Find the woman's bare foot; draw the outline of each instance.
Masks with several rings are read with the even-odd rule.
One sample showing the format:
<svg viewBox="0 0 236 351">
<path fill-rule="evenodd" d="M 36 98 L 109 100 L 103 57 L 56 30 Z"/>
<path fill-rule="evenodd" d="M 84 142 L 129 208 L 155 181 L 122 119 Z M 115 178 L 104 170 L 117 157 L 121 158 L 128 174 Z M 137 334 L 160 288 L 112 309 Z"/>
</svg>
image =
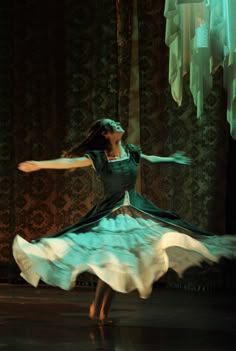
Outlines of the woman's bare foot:
<svg viewBox="0 0 236 351">
<path fill-rule="evenodd" d="M 113 320 L 106 318 L 102 318 L 104 319 L 99 319 L 98 321 L 98 325 L 102 326 L 111 325 L 113 324 Z"/>
<path fill-rule="evenodd" d="M 103 313 L 100 312 L 98 324 L 99 322 L 99 325 L 109 325 L 113 324 L 113 320 L 109 319 L 107 315 Z"/>
<path fill-rule="evenodd" d="M 99 317 L 95 310 L 95 306 L 93 302 L 90 306 L 89 311 L 89 316 L 91 320 L 95 321 L 97 325 L 102 326 L 112 325 L 113 324 L 113 320 L 109 319 L 105 314 L 101 313 L 100 313 Z"/>
<path fill-rule="evenodd" d="M 89 311 L 89 316 L 92 320 L 99 321 L 99 317 L 95 310 L 95 307 L 93 302 L 90 306 Z"/>
</svg>

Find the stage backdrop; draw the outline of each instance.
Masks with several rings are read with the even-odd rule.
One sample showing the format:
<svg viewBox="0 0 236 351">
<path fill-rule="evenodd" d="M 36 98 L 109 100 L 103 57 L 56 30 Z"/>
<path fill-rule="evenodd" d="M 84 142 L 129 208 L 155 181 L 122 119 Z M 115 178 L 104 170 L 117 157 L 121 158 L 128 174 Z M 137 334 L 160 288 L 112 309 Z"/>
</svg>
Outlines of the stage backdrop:
<svg viewBox="0 0 236 351">
<path fill-rule="evenodd" d="M 205 104 L 205 117 L 197 121 L 196 112 L 188 86 L 188 77 L 186 77 L 183 104 L 179 109 L 172 99 L 168 82 L 168 49 L 164 43 L 165 34 L 164 1 L 132 0 L 58 0 L 2 0 L 0 4 L 0 223 L 0 280 L 18 282 L 18 272 L 11 253 L 11 244 L 16 233 L 29 240 L 49 234 L 76 221 L 90 209 L 101 195 L 100 184 L 92 169 L 71 172 L 50 170 L 27 174 L 17 171 L 17 163 L 26 160 L 40 160 L 60 157 L 61 152 L 83 138 L 89 127 L 96 119 L 106 117 L 120 120 L 128 132 L 127 140 L 141 145 L 144 153 L 167 156 L 181 149 L 193 159 L 191 167 L 172 164 L 154 165 L 142 164 L 138 186 L 144 195 L 161 207 L 177 212 L 187 220 L 208 230 L 221 234 L 226 231 L 226 189 L 229 147 L 228 136 L 228 127 L 225 120 L 226 102 L 222 86 L 222 71 L 218 71 L 214 78 L 214 87 Z M 223 277 L 219 284 L 228 284 Z"/>
</svg>

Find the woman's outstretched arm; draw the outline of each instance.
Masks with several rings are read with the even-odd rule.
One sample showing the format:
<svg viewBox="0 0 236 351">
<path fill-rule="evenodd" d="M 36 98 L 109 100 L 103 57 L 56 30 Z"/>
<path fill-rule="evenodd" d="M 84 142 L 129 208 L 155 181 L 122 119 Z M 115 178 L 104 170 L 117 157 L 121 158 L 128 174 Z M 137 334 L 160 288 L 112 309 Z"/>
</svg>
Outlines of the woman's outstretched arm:
<svg viewBox="0 0 236 351">
<path fill-rule="evenodd" d="M 158 156 L 141 154 L 141 158 L 151 163 L 164 163 L 162 162 L 169 163 L 176 163 L 181 164 L 188 165 L 191 163 L 191 159 L 185 156 L 183 152 L 177 152 L 172 155 L 168 157 L 164 157 Z"/>
<path fill-rule="evenodd" d="M 52 160 L 38 161 L 26 161 L 18 165 L 18 169 L 24 172 L 30 172 L 37 171 L 43 169 L 69 169 L 87 167 L 92 166 L 92 162 L 89 158 L 85 157 L 80 157 L 78 158 L 61 158 Z"/>
</svg>

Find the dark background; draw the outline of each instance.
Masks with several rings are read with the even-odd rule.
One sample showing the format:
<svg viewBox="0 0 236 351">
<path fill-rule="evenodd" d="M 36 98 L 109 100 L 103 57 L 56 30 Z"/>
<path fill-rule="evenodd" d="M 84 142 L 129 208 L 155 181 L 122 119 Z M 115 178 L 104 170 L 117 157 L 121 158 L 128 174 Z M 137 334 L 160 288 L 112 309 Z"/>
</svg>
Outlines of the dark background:
<svg viewBox="0 0 236 351">
<path fill-rule="evenodd" d="M 39 160 L 60 157 L 61 151 L 84 137 L 87 130 L 96 119 L 106 117 L 121 121 L 125 128 L 129 126 L 130 106 L 130 86 L 132 35 L 133 1 L 97 0 L 1 0 L 0 5 L 0 239 L 0 281 L 19 282 L 18 272 L 11 253 L 12 240 L 17 233 L 29 240 L 51 233 L 77 220 L 89 210 L 101 193 L 98 181 L 91 170 L 78 170 L 74 172 L 54 171 L 42 171 L 30 174 L 24 174 L 17 171 L 17 163 L 31 159 Z M 192 223 L 219 234 L 236 232 L 236 221 L 234 202 L 236 193 L 235 178 L 236 173 L 235 164 L 236 147 L 229 135 L 229 127 L 226 121 L 226 98 L 222 83 L 222 69 L 215 73 L 213 90 L 206 99 L 204 116 L 198 121 L 196 117 L 196 111 L 188 85 L 188 75 L 184 81 L 184 96 L 182 106 L 178 108 L 172 98 L 168 81 L 168 49 L 165 43 L 164 1 L 137 0 L 138 41 L 135 45 L 138 53 L 138 64 L 137 68 L 140 117 L 137 121 L 137 127 L 140 132 L 140 143 L 144 153 L 165 156 L 182 149 L 193 159 L 192 166 L 142 164 L 141 170 L 142 193 L 160 207 L 173 210 Z M 208 278 L 191 277 L 191 285 L 215 284 L 214 274 L 218 274 L 219 286 L 230 286 L 231 275 L 226 279 L 215 267 Z M 176 278 L 170 277 L 168 283 L 174 282 Z"/>
</svg>

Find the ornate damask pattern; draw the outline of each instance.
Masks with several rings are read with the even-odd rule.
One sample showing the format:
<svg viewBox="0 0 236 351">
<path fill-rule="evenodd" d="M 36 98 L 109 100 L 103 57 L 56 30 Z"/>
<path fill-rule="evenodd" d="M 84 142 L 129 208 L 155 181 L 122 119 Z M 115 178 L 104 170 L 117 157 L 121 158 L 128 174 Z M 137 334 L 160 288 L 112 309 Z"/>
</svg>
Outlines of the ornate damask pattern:
<svg viewBox="0 0 236 351">
<path fill-rule="evenodd" d="M 118 119 L 121 123 L 125 130 L 128 130 L 130 111 L 129 112 L 130 92 L 131 66 L 132 45 L 133 23 L 133 0 L 116 0 L 117 26 L 117 60 L 118 82 L 118 87 L 117 91 L 118 95 Z"/>
<path fill-rule="evenodd" d="M 83 138 L 89 126 L 97 119 L 106 116 L 128 123 L 130 70 L 131 56 L 131 34 L 130 21 L 133 15 L 132 1 L 128 1 L 129 12 L 121 11 L 123 27 L 126 31 L 127 46 L 120 48 L 117 33 L 117 1 L 103 0 L 98 1 L 56 0 L 45 1 L 31 0 L 2 0 L 0 6 L 0 127 L 0 185 L 1 189 L 0 208 L 0 268 L 6 263 L 5 270 L 0 269 L 0 279 L 7 276 L 11 279 L 18 277 L 11 253 L 12 238 L 17 233 L 29 240 L 52 233 L 76 221 L 90 209 L 101 195 L 100 183 L 92 169 L 69 172 L 48 170 L 29 174 L 18 172 L 15 165 L 26 159 L 44 159 L 60 157 L 61 152 Z M 224 232 L 225 174 L 227 143 L 227 126 L 221 117 L 225 107 L 220 70 L 215 77 L 214 90 L 207 99 L 205 107 L 208 118 L 198 121 L 186 80 L 183 105 L 178 109 L 171 96 L 168 81 L 168 49 L 164 43 L 165 30 L 164 1 L 138 0 L 140 85 L 141 143 L 144 153 L 166 155 L 182 149 L 194 160 L 190 167 L 169 164 L 151 166 L 142 164 L 142 185 L 143 193 L 161 207 L 174 210 L 193 223 L 216 232 Z M 13 67 L 12 76 L 7 73 Z"/>
<path fill-rule="evenodd" d="M 8 103 L 6 95 L 13 99 L 14 119 L 14 140 L 9 140 L 7 128 L 13 133 L 12 124 L 6 125 L 1 142 L 3 168 L 9 178 L 9 170 L 6 166 L 6 162 L 12 162 L 12 154 L 6 150 L 5 146 L 14 148 L 14 163 L 10 180 L 5 177 L 1 178 L 1 184 L 6 194 L 2 202 L 1 222 L 2 228 L 0 237 L 3 243 L 0 258 L 0 262 L 12 260 L 11 253 L 12 238 L 17 233 L 29 240 L 52 233 L 76 221 L 90 209 L 101 195 L 101 186 L 92 169 L 71 172 L 57 171 L 44 171 L 28 174 L 16 171 L 16 164 L 24 160 L 35 159 L 41 160 L 60 157 L 62 151 L 82 139 L 90 126 L 96 119 L 106 117 L 116 118 L 118 110 L 117 88 L 118 84 L 117 66 L 116 3 L 107 0 L 80 2 L 71 0 L 63 1 L 49 1 L 26 0 L 21 2 L 15 0 L 9 7 L 12 11 L 7 18 L 12 25 L 12 29 L 4 32 L 14 40 L 13 53 L 14 58 L 13 75 L 14 91 L 3 92 L 4 104 Z M 3 56 L 1 78 L 7 78 L 7 68 L 10 63 L 9 57 Z M 14 263 L 10 273 L 10 277 L 16 277 L 15 268 Z M 11 212 L 5 208 L 12 199 Z M 6 120 L 0 120 L 3 125 L 10 121 L 6 113 Z M 3 48 L 9 38 L 5 37 L 1 44 Z M 0 23 L 6 30 L 6 21 Z M 8 236 L 8 240 L 3 236 L 6 232 Z M 13 106 L 9 106 L 9 113 Z"/>
<path fill-rule="evenodd" d="M 10 32 L 11 24 L 10 20 L 12 12 L 12 2 L 5 0 L 0 2 L 0 274 L 1 278 L 6 279 L 8 274 L 8 264 L 11 260 L 11 235 L 13 228 L 15 213 L 12 207 L 14 199 L 14 170 L 13 166 L 14 150 L 14 140 L 13 119 L 11 102 L 12 94 L 12 90 L 11 69 L 13 61 Z"/>
<path fill-rule="evenodd" d="M 100 118 L 117 118 L 117 50 L 116 31 L 116 4 L 105 0 L 99 2 L 89 1 L 85 4 L 81 2 L 71 0 L 66 2 L 66 15 L 65 19 L 66 35 L 66 116 L 67 122 L 65 139 L 66 145 L 70 146 L 82 139 L 86 134 L 88 129 L 94 121 Z M 92 172 L 82 170 L 74 173 L 67 173 L 67 195 L 69 189 L 71 189 L 69 195 L 74 199 L 75 211 L 78 210 L 78 201 L 86 205 L 83 210 L 83 214 L 95 203 L 100 195 L 101 189 L 100 184 Z M 74 191 L 77 187 L 78 192 Z"/>
<path fill-rule="evenodd" d="M 64 62 L 63 29 L 60 25 L 63 21 L 63 7 L 55 6 L 56 2 L 45 3 L 29 0 L 22 3 L 15 1 L 14 32 L 14 100 L 15 134 L 16 163 L 29 159 L 41 159 L 55 158 L 60 155 L 64 133 L 64 97 L 63 93 L 64 81 Z M 15 228 L 15 233 L 23 234 L 29 240 L 56 230 L 57 226 L 54 217 L 58 210 L 54 208 L 53 203 L 54 199 L 57 195 L 57 175 L 53 172 L 41 172 L 33 174 L 24 174 L 16 171 L 15 180 L 16 219 Z"/>
</svg>

